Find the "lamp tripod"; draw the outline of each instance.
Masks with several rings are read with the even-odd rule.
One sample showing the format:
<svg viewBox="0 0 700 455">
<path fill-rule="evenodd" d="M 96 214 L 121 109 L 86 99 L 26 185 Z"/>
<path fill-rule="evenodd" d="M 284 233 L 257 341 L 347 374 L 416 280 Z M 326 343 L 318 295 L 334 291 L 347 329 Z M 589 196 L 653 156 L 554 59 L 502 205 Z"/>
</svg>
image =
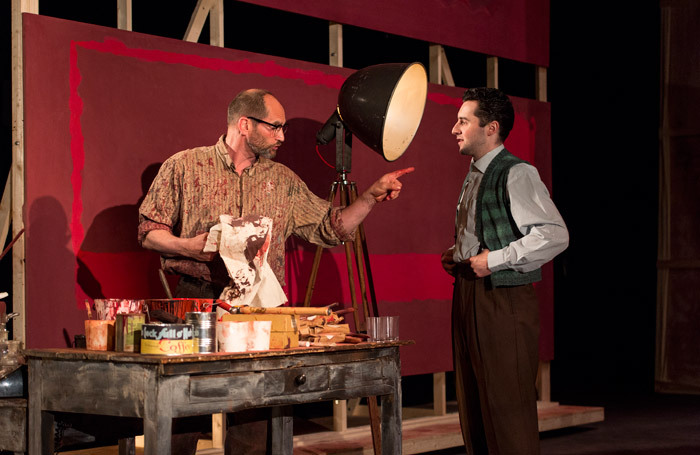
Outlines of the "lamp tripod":
<svg viewBox="0 0 700 455">
<path fill-rule="evenodd" d="M 347 176 L 351 169 L 351 142 L 353 133 L 365 144 L 388 161 L 394 161 L 403 154 L 416 132 L 424 110 L 427 94 L 427 73 L 421 63 L 391 63 L 371 66 L 355 72 L 346 79 L 339 92 L 337 108 L 316 135 L 318 144 L 329 144 L 334 135 L 336 142 L 336 181 L 332 184 L 328 201 L 332 203 L 338 194 L 342 205 L 348 206 L 356 200 L 358 195 L 355 183 L 348 181 Z M 370 313 L 370 301 L 372 316 L 379 316 L 363 222 L 357 228 L 352 248 L 349 242 L 344 242 L 347 270 L 356 332 L 366 331 L 366 320 Z M 375 455 L 381 453 L 378 404 L 375 396 L 367 398 Z M 309 306 L 313 292 L 323 249 L 317 248 L 305 297 L 304 305 Z M 353 266 L 353 252 L 360 286 L 363 309 L 361 320 L 359 315 Z"/>
<path fill-rule="evenodd" d="M 358 332 L 365 331 L 366 319 L 370 314 L 370 302 L 371 304 L 371 315 L 378 316 L 378 308 L 372 275 L 366 238 L 363 223 L 359 223 L 351 248 L 350 242 L 344 242 L 348 279 L 355 326 Z M 332 183 L 328 200 L 332 203 L 339 194 L 341 205 L 348 206 L 354 202 L 358 196 L 357 188 L 355 182 L 348 181 L 348 175 L 351 169 L 352 146 L 351 148 L 352 134 L 345 127 L 342 121 L 337 120 L 334 125 L 336 132 L 336 180 Z M 306 291 L 304 306 L 309 306 L 314 289 L 320 263 L 323 247 L 318 246 L 316 250 L 310 277 Z M 358 275 L 363 309 L 362 319 L 359 317 L 358 304 L 353 267 L 353 256 Z"/>
<path fill-rule="evenodd" d="M 372 306 L 372 314 L 378 317 L 378 310 L 370 264 L 366 238 L 363 223 L 360 223 L 357 228 L 352 248 L 348 242 L 344 242 L 347 270 L 355 327 L 357 332 L 366 331 L 366 319 L 369 315 L 368 290 Z M 358 196 L 356 184 L 347 180 L 347 176 L 351 169 L 352 146 L 352 134 L 345 127 L 340 119 L 334 121 L 336 144 L 336 180 L 332 183 L 328 199 L 332 204 L 339 193 L 341 205 L 347 206 L 354 202 Z M 379 408 L 376 396 L 368 396 L 367 401 L 370 420 L 370 425 L 373 447 L 375 455 L 381 455 L 381 437 Z M 305 294 L 304 306 L 309 306 L 314 289 L 323 249 L 321 246 L 317 246 L 311 273 Z M 353 267 L 353 252 L 357 269 L 363 307 L 362 320 L 359 316 Z M 367 277 L 365 282 L 365 269 Z"/>
</svg>

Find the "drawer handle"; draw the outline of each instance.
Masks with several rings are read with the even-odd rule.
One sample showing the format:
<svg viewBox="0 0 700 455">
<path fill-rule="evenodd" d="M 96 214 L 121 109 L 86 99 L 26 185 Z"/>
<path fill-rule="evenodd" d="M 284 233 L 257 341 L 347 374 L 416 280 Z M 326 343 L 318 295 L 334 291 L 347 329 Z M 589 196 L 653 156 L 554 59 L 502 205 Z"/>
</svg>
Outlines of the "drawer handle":
<svg viewBox="0 0 700 455">
<path fill-rule="evenodd" d="M 295 382 L 298 386 L 302 385 L 306 383 L 307 378 L 305 374 L 301 374 L 295 378 Z"/>
</svg>

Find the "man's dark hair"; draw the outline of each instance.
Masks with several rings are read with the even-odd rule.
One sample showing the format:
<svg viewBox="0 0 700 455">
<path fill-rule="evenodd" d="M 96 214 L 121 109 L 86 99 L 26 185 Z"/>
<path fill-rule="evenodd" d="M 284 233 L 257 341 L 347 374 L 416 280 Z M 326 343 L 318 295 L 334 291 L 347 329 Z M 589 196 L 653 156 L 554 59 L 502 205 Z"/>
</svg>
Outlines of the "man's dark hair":
<svg viewBox="0 0 700 455">
<path fill-rule="evenodd" d="M 235 123 L 242 116 L 249 116 L 264 119 L 268 114 L 264 99 L 266 95 L 272 95 L 269 91 L 262 89 L 249 89 L 241 92 L 231 101 L 228 107 L 227 124 Z"/>
<path fill-rule="evenodd" d="M 499 124 L 499 136 L 501 141 L 505 141 L 513 127 L 514 121 L 514 112 L 512 104 L 507 95 L 498 89 L 492 88 L 482 87 L 467 89 L 462 98 L 463 102 L 470 101 L 476 101 L 478 106 L 474 114 L 480 121 L 479 123 L 482 128 L 491 121 L 497 121 Z"/>
</svg>

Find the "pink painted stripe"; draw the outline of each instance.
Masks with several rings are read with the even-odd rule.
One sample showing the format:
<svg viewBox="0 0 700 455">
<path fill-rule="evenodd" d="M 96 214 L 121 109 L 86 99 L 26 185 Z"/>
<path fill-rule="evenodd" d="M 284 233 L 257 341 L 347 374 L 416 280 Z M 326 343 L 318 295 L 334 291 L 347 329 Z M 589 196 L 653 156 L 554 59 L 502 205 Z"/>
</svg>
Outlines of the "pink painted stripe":
<svg viewBox="0 0 700 455">
<path fill-rule="evenodd" d="M 171 64 L 180 64 L 213 71 L 227 71 L 235 74 L 250 73 L 256 73 L 266 77 L 278 77 L 286 79 L 296 79 L 301 80 L 308 85 L 324 85 L 330 88 L 339 89 L 345 80 L 345 76 L 334 74 L 327 74 L 318 70 L 307 70 L 287 67 L 270 60 L 263 62 L 252 62 L 247 59 L 239 60 L 231 60 L 218 58 L 204 57 L 199 55 L 175 53 L 154 49 L 128 48 L 123 42 L 113 38 L 106 38 L 104 42 L 89 41 L 75 43 L 83 48 L 125 57 L 130 57 L 149 62 L 157 62 Z"/>
<path fill-rule="evenodd" d="M 436 93 L 427 93 L 427 99 L 437 104 L 444 105 L 450 105 L 454 106 L 458 108 L 462 106 L 462 100 L 461 96 L 459 97 L 452 97 L 444 94 Z"/>
</svg>

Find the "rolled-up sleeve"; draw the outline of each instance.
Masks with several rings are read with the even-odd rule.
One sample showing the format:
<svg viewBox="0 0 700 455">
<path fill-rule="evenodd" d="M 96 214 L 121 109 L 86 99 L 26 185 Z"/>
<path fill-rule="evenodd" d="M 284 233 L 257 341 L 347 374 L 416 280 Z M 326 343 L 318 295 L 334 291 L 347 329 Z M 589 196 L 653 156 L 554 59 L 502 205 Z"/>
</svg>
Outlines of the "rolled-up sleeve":
<svg viewBox="0 0 700 455">
<path fill-rule="evenodd" d="M 344 229 L 340 215 L 341 207 L 333 207 L 329 201 L 320 198 L 310 191 L 305 183 L 299 179 L 292 190 L 292 209 L 293 233 L 298 236 L 314 244 L 326 247 L 333 247 L 344 241 L 354 240 L 355 231 L 348 231 Z"/>
<path fill-rule="evenodd" d="M 181 177 L 176 171 L 174 159 L 168 159 L 161 167 L 139 209 L 138 241 L 141 245 L 149 231 L 160 229 L 173 233 L 179 214 L 181 202 L 181 193 L 180 189 Z"/>
</svg>

